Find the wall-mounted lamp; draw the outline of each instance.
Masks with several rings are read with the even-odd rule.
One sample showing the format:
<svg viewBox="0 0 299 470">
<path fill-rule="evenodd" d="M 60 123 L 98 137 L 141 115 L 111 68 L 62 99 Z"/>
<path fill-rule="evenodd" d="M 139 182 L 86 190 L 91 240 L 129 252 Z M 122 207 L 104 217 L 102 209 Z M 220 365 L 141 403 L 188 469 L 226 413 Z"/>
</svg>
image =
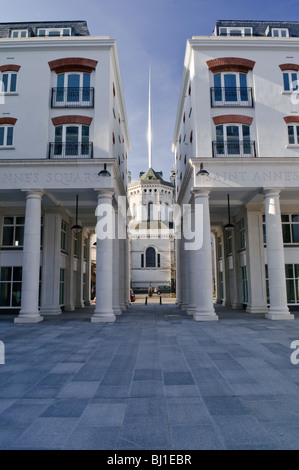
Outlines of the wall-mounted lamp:
<svg viewBox="0 0 299 470">
<path fill-rule="evenodd" d="M 75 232 L 79 232 L 83 229 L 82 228 L 78 223 L 78 194 L 76 197 L 76 221 L 75 225 L 73 225 L 71 229 L 73 229 L 71 230 Z"/>
<path fill-rule="evenodd" d="M 228 224 L 225 225 L 224 228 L 226 231 L 234 230 L 235 228 L 235 227 L 232 223 L 231 225 L 230 216 L 230 207 L 229 194 L 227 194 L 227 198 L 228 212 Z"/>
<path fill-rule="evenodd" d="M 209 172 L 203 168 L 203 164 L 201 161 L 200 165 L 200 169 L 197 173 L 197 175 L 204 176 L 208 176 L 209 174 Z"/>
<path fill-rule="evenodd" d="M 107 166 L 105 162 L 104 167 L 104 169 L 99 172 L 98 175 L 98 176 L 102 176 L 106 177 L 107 176 L 111 176 L 110 172 L 107 170 Z"/>
</svg>

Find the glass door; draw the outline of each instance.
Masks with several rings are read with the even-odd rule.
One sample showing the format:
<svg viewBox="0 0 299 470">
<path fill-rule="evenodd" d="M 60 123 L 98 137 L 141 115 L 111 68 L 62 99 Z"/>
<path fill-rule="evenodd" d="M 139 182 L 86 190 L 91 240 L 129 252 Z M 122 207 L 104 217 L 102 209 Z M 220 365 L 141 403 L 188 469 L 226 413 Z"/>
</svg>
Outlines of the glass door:
<svg viewBox="0 0 299 470">
<path fill-rule="evenodd" d="M 234 74 L 225 74 L 224 77 L 225 97 L 225 101 L 233 102 L 237 101 L 237 84 L 236 75 Z"/>
<path fill-rule="evenodd" d="M 67 126 L 66 129 L 66 137 L 65 141 L 66 143 L 66 147 L 65 152 L 66 156 L 78 156 L 78 152 L 79 134 L 79 127 L 77 126 Z"/>
<path fill-rule="evenodd" d="M 70 74 L 68 75 L 68 79 L 67 88 L 68 86 L 67 95 L 67 102 L 79 102 L 80 96 L 80 74 Z"/>
</svg>

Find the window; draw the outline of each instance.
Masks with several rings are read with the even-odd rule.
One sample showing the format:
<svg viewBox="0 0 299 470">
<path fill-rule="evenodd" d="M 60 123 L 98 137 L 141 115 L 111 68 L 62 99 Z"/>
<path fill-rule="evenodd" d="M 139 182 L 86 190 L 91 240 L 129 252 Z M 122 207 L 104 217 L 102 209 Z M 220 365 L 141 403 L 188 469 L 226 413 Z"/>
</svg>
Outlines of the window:
<svg viewBox="0 0 299 470">
<path fill-rule="evenodd" d="M 266 292 L 267 304 L 270 304 L 270 298 L 269 281 L 268 266 L 266 263 L 265 268 L 265 272 L 266 288 Z"/>
<path fill-rule="evenodd" d="M 247 87 L 247 75 L 244 73 L 214 73 L 214 88 L 211 89 L 212 95 L 212 107 L 223 106 L 242 106 L 251 107 L 253 103 L 252 100 L 252 89 Z"/>
<path fill-rule="evenodd" d="M 245 226 L 244 219 L 241 219 L 238 224 L 239 236 L 239 247 L 241 250 L 246 248 L 245 228 Z"/>
<path fill-rule="evenodd" d="M 242 302 L 247 303 L 248 301 L 248 287 L 247 272 L 247 268 L 246 266 L 242 266 L 241 268 L 242 278 Z"/>
<path fill-rule="evenodd" d="M 13 143 L 13 137 L 14 127 L 12 126 L 0 126 L 0 148 L 3 147 L 12 147 Z"/>
<path fill-rule="evenodd" d="M 288 144 L 291 145 L 299 145 L 299 124 L 297 125 L 293 124 L 295 125 L 288 125 Z"/>
<path fill-rule="evenodd" d="M 219 35 L 222 36 L 252 36 L 252 28 L 250 27 L 220 27 L 219 30 Z"/>
<path fill-rule="evenodd" d="M 254 155 L 254 148 L 250 140 L 250 126 L 243 124 L 227 124 L 223 125 L 216 125 L 216 142 L 214 146 L 214 156 L 242 156 L 246 157 Z"/>
<path fill-rule="evenodd" d="M 86 261 L 87 261 L 88 257 L 88 253 L 87 249 L 88 247 L 88 243 L 86 242 L 88 242 L 87 238 L 84 238 L 83 243 L 83 260 Z"/>
<path fill-rule="evenodd" d="M 53 37 L 58 36 L 56 37 L 65 36 L 71 36 L 71 28 L 39 28 L 37 34 L 38 36 L 43 37 L 48 36 Z"/>
<path fill-rule="evenodd" d="M 283 38 L 289 37 L 289 32 L 287 28 L 273 28 L 272 31 L 272 37 L 279 37 Z"/>
<path fill-rule="evenodd" d="M 28 35 L 28 30 L 26 29 L 22 29 L 24 30 L 15 30 L 11 31 L 11 38 L 27 38 L 29 34 Z"/>
<path fill-rule="evenodd" d="M 141 257 L 141 268 L 144 268 L 144 255 L 142 252 Z"/>
<path fill-rule="evenodd" d="M 22 276 L 22 267 L 0 267 L 0 307 L 20 307 L 21 305 Z"/>
<path fill-rule="evenodd" d="M 62 220 L 61 223 L 61 244 L 60 246 L 61 250 L 65 252 L 66 250 L 67 231 L 67 226 L 66 222 Z"/>
<path fill-rule="evenodd" d="M 74 234 L 74 256 L 77 257 L 78 257 L 79 253 L 78 238 L 78 232 L 75 231 Z"/>
<path fill-rule="evenodd" d="M 55 127 L 55 137 L 54 152 L 54 156 L 69 157 L 87 157 L 91 156 L 91 149 L 89 139 L 89 126 L 83 125 L 60 125 Z"/>
<path fill-rule="evenodd" d="M 298 89 L 298 72 L 294 71 L 287 71 L 283 72 L 283 81 L 284 91 L 297 91 Z"/>
<path fill-rule="evenodd" d="M 90 87 L 90 82 L 91 80 L 90 73 L 75 73 L 72 72 L 68 73 L 57 74 L 57 87 L 52 89 L 52 107 L 93 107 L 93 88 Z"/>
<path fill-rule="evenodd" d="M 10 217 L 5 216 L 3 222 L 3 230 L 2 243 L 2 247 L 23 247 L 24 235 L 24 231 L 25 217 L 14 216 Z"/>
<path fill-rule="evenodd" d="M 60 306 L 64 305 L 65 297 L 65 269 L 61 268 L 60 271 L 60 275 L 59 292 L 59 302 Z"/>
<path fill-rule="evenodd" d="M 146 260 L 146 267 L 149 268 L 155 268 L 156 266 L 156 250 L 152 247 L 148 247 L 145 254 Z"/>
<path fill-rule="evenodd" d="M 16 93 L 17 89 L 17 73 L 8 71 L 1 74 L 2 88 L 2 92 L 5 93 Z"/>
<path fill-rule="evenodd" d="M 227 239 L 226 237 L 227 245 L 226 243 L 227 249 L 227 254 L 230 255 L 232 254 L 233 248 L 232 231 L 230 230 L 228 231 L 227 232 Z"/>
<path fill-rule="evenodd" d="M 287 302 L 291 304 L 298 304 L 299 302 L 299 264 L 286 264 L 285 267 L 286 276 L 287 298 Z"/>
<path fill-rule="evenodd" d="M 299 243 L 299 215 L 297 214 L 284 214 L 282 215 L 281 216 L 282 226 L 283 240 L 284 244 L 290 244 Z"/>
</svg>

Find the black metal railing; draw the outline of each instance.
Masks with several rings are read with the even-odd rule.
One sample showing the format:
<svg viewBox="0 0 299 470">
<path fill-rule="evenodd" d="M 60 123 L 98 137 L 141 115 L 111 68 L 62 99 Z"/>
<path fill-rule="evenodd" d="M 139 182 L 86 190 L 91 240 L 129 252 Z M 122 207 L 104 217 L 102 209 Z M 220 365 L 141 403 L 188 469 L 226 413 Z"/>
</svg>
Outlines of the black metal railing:
<svg viewBox="0 0 299 470">
<path fill-rule="evenodd" d="M 81 87 L 83 88 L 73 87 L 64 88 L 52 88 L 51 97 L 51 108 L 64 108 L 69 107 L 88 108 L 94 108 L 94 88 L 90 87 Z"/>
<path fill-rule="evenodd" d="M 211 87 L 211 107 L 253 107 L 253 99 L 252 88 L 243 87 L 239 88 L 235 87 Z"/>
<path fill-rule="evenodd" d="M 49 142 L 49 159 L 77 158 L 86 159 L 93 158 L 93 143 L 89 142 L 76 142 L 72 143 L 66 142 Z"/>
<path fill-rule="evenodd" d="M 238 140 L 234 140 L 230 141 L 213 141 L 213 157 L 227 157 L 231 158 L 236 157 L 256 157 L 256 150 L 255 141 L 247 140 L 242 141 Z"/>
</svg>

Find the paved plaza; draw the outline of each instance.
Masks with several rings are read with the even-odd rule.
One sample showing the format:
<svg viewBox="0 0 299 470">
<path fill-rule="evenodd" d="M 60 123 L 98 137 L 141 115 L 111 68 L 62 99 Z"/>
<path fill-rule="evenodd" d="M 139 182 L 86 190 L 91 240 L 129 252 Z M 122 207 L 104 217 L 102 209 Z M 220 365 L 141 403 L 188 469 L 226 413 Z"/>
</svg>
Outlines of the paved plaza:
<svg viewBox="0 0 299 470">
<path fill-rule="evenodd" d="M 0 449 L 93 449 L 126 450 L 269 449 L 299 449 L 299 366 L 291 363 L 291 342 L 299 339 L 299 314 L 291 321 L 271 321 L 259 316 L 217 307 L 219 321 L 210 323 L 196 322 L 171 303 L 153 304 L 150 299 L 146 306 L 140 299 L 112 324 L 90 323 L 93 306 L 77 313 L 65 313 L 58 317 L 46 317 L 42 323 L 27 325 L 13 323 L 13 316 L 0 315 L 0 339 L 5 345 L 5 364 L 0 366 Z"/>
</svg>

